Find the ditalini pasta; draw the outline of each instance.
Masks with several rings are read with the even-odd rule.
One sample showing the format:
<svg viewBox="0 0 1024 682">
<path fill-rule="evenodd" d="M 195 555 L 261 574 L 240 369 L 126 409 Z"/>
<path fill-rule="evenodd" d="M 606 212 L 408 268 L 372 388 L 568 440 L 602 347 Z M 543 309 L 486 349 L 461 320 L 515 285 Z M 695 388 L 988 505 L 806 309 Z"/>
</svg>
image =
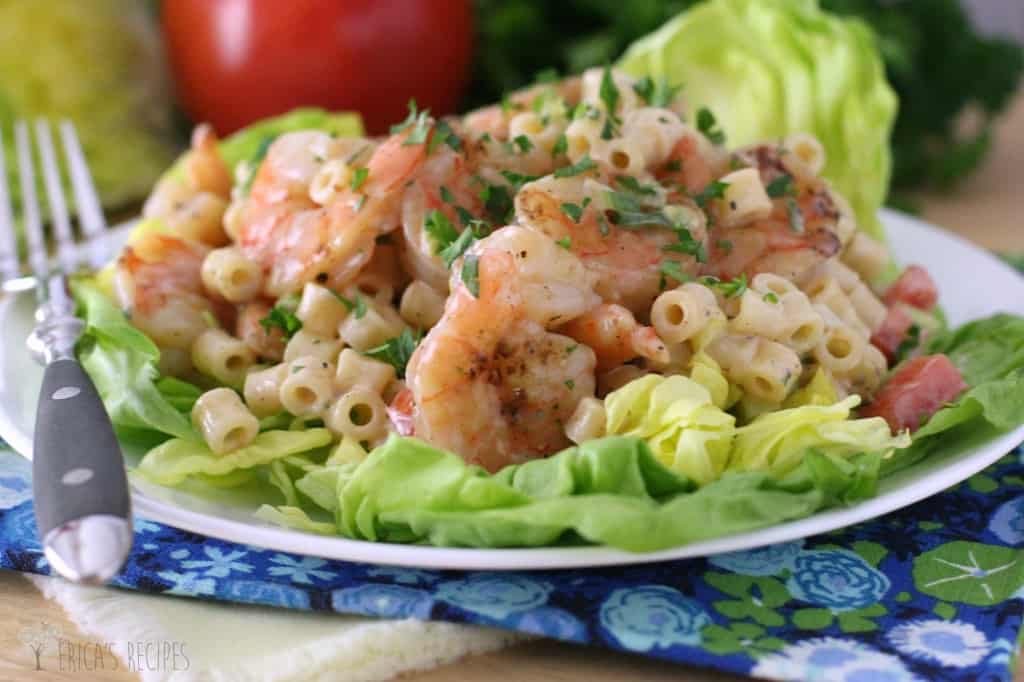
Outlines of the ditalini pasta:
<svg viewBox="0 0 1024 682">
<path fill-rule="evenodd" d="M 333 364 L 312 356 L 296 358 L 286 365 L 287 369 L 279 388 L 279 400 L 284 409 L 294 415 L 306 417 L 320 416 L 327 408 L 335 393 L 333 381 L 335 368 Z"/>
<path fill-rule="evenodd" d="M 240 387 L 244 380 L 247 370 L 255 362 L 255 354 L 245 343 L 218 328 L 209 328 L 197 337 L 191 349 L 191 360 L 196 369 L 202 373 L 214 378 L 226 385 Z"/>
<path fill-rule="evenodd" d="M 216 388 L 202 394 L 192 407 L 191 416 L 193 425 L 203 438 L 210 450 L 218 454 L 224 454 L 245 446 L 252 442 L 259 432 L 259 421 L 244 405 L 236 392 L 228 388 Z"/>
<path fill-rule="evenodd" d="M 260 292 L 263 282 L 262 270 L 256 263 L 246 258 L 242 251 L 236 247 L 224 247 L 210 251 L 203 262 L 201 273 L 203 283 L 210 294 L 232 303 L 241 303 L 254 299 Z"/>
</svg>

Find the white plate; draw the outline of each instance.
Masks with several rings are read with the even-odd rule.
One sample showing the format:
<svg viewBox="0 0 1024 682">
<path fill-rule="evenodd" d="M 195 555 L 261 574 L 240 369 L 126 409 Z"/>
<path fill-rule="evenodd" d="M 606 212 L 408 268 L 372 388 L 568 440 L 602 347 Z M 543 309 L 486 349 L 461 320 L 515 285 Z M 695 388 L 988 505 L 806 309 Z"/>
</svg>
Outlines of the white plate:
<svg viewBox="0 0 1024 682">
<path fill-rule="evenodd" d="M 296 553 L 361 562 L 429 568 L 476 569 L 546 569 L 627 564 L 703 556 L 746 549 L 827 532 L 891 512 L 955 485 L 997 460 L 1024 439 L 1024 427 L 962 451 L 945 450 L 880 482 L 878 496 L 850 507 L 821 512 L 804 519 L 760 530 L 643 555 L 599 547 L 489 550 L 427 547 L 365 542 L 309 534 L 268 525 L 252 517 L 253 501 L 211 502 L 189 493 L 136 481 L 132 484 L 135 512 L 150 519 L 222 539 Z M 1024 278 L 994 257 L 966 241 L 913 218 L 887 210 L 881 214 L 898 260 L 925 266 L 937 278 L 942 303 L 953 326 L 998 312 L 1024 313 Z M 22 341 L 31 330 L 34 301 L 25 295 L 0 302 L 0 326 L 4 331 L 4 342 L 0 352 L 0 436 L 25 456 L 30 456 L 35 400 L 41 381 L 41 369 L 32 362 Z M 131 462 L 141 453 L 125 452 Z"/>
</svg>

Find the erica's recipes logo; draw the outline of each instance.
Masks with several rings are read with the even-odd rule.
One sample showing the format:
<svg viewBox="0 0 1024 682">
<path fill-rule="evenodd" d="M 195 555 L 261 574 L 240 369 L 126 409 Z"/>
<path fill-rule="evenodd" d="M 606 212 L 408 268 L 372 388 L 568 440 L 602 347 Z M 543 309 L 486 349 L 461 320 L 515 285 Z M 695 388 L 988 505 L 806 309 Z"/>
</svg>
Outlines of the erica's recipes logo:
<svg viewBox="0 0 1024 682">
<path fill-rule="evenodd" d="M 125 641 L 120 643 L 84 641 L 68 639 L 58 627 L 43 620 L 37 625 L 22 628 L 18 635 L 18 640 L 31 651 L 34 662 L 34 670 L 56 670 L 67 673 L 90 672 L 101 670 L 115 671 L 124 666 L 131 672 L 174 672 L 188 670 L 190 665 L 184 642 L 167 640 L 149 640 Z"/>
<path fill-rule="evenodd" d="M 56 649 L 57 643 L 63 634 L 59 628 L 43 620 L 38 625 L 22 628 L 18 634 L 19 641 L 27 647 L 34 656 L 35 670 L 43 670 L 41 660 L 44 654 Z"/>
</svg>

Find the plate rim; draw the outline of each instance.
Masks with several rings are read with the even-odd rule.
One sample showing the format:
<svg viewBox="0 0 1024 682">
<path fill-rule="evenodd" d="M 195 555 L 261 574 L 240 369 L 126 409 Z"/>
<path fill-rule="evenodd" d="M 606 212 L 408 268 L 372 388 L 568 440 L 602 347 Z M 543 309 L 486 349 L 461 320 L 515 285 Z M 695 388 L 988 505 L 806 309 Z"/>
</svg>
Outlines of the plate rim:
<svg viewBox="0 0 1024 682">
<path fill-rule="evenodd" d="M 132 485 L 133 512 L 150 520 L 227 541 L 258 546 L 272 550 L 356 562 L 419 568 L 467 570 L 549 570 L 638 564 L 701 557 L 792 541 L 856 524 L 902 509 L 960 482 L 989 466 L 1024 441 L 1024 424 L 958 457 L 942 469 L 927 474 L 913 485 L 890 491 L 852 506 L 825 510 L 807 517 L 754 530 L 649 553 L 637 553 L 601 546 L 481 549 L 376 542 L 321 535 L 269 525 L 254 518 L 252 522 L 244 522 L 186 508 L 148 496 L 134 481 Z M 929 231 L 988 260 L 990 268 L 1019 277 L 1018 273 L 990 253 L 967 240 L 919 218 L 884 208 L 879 214 L 884 223 L 901 223 Z M 0 404 L 0 436 L 17 452 L 31 459 L 31 435 L 22 431 L 13 421 L 9 410 Z M 12 295 L 0 299 L 0 321 L 8 318 L 17 298 Z M 4 377 L 9 355 L 0 353 L 0 377 Z M 120 228 L 126 235 L 128 223 Z"/>
</svg>

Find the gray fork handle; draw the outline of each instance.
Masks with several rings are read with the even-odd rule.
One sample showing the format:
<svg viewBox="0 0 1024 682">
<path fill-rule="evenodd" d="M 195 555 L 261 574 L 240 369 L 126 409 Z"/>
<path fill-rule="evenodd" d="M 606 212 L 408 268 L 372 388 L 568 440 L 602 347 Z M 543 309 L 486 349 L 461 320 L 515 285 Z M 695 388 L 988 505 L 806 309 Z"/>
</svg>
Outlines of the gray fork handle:
<svg viewBox="0 0 1024 682">
<path fill-rule="evenodd" d="M 36 519 L 41 542 L 52 566 L 65 577 L 78 582 L 103 583 L 115 575 L 123 564 L 131 547 L 132 533 L 130 496 L 122 454 L 108 415 L 91 380 L 77 360 L 63 357 L 46 365 L 37 411 L 33 451 L 33 488 Z"/>
</svg>

